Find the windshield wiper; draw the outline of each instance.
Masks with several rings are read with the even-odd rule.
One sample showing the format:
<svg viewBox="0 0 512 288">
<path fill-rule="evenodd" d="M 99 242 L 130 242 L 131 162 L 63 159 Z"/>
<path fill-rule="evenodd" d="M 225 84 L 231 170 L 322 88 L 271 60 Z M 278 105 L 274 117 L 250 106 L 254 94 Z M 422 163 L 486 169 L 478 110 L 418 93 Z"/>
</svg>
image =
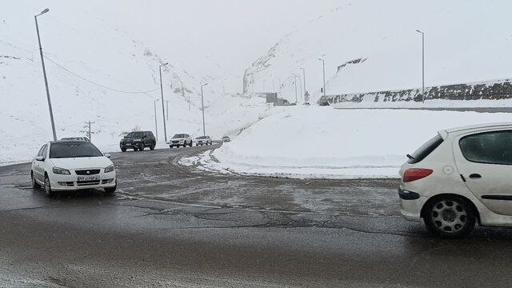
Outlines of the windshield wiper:
<svg viewBox="0 0 512 288">
<path fill-rule="evenodd" d="M 415 158 L 409 154 L 406 155 L 408 159 L 415 160 Z"/>
</svg>

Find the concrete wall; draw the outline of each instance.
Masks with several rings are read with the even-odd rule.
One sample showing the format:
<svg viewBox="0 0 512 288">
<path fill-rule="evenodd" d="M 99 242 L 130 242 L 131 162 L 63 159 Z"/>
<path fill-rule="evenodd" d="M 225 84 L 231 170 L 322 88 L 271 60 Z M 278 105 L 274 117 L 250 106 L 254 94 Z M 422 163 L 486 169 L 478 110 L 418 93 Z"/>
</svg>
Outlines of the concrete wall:
<svg viewBox="0 0 512 288">
<path fill-rule="evenodd" d="M 485 99 L 492 100 L 507 99 L 512 98 L 512 83 L 510 79 L 501 80 L 450 85 L 436 86 L 425 88 L 425 99 L 469 100 Z M 365 101 L 382 102 L 413 101 L 422 101 L 421 89 L 407 89 L 405 90 L 394 90 L 373 92 L 348 94 L 330 95 L 323 96 L 319 99 L 318 104 L 325 105 L 342 102 L 361 102 Z"/>
</svg>

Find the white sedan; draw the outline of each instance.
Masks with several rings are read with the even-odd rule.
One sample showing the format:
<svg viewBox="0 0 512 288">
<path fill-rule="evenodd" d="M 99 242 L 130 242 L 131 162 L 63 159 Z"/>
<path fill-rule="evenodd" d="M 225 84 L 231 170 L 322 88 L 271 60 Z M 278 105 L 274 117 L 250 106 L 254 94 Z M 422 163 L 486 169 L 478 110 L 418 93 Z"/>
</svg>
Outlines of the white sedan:
<svg viewBox="0 0 512 288">
<path fill-rule="evenodd" d="M 212 140 L 210 136 L 200 136 L 195 138 L 196 146 L 211 145 L 213 144 Z"/>
<path fill-rule="evenodd" d="M 103 155 L 98 148 L 89 142 L 83 141 L 54 141 L 43 145 L 35 158 L 32 162 L 31 171 L 32 188 L 36 188 L 43 186 L 45 193 L 49 196 L 54 196 L 57 191 L 90 189 L 103 188 L 107 194 L 112 194 L 116 191 L 117 183 L 116 172 L 113 162 L 109 159 L 109 155 Z"/>
<path fill-rule="evenodd" d="M 423 220 L 429 230 L 438 235 L 452 238 L 466 235 L 472 231 L 476 223 L 485 226 L 512 226 L 512 123 L 499 124 L 465 127 L 439 131 L 437 135 L 426 143 L 411 155 L 407 155 L 409 159 L 402 167 L 400 171 L 401 179 L 399 194 L 401 205 L 401 212 L 406 219 L 418 221 Z"/>
</svg>

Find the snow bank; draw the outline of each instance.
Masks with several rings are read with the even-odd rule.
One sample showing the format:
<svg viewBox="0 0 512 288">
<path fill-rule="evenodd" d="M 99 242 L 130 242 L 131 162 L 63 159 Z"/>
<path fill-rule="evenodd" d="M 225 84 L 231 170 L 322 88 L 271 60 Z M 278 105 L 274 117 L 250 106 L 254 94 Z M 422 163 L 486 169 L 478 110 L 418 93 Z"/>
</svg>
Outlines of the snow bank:
<svg viewBox="0 0 512 288">
<path fill-rule="evenodd" d="M 502 113 L 489 113 L 437 111 L 385 110 L 338 110 L 327 107 L 289 107 L 258 122 L 245 130 L 241 134 L 212 153 L 207 153 L 192 159 L 186 159 L 182 162 L 186 165 L 201 165 L 204 169 L 236 173 L 311 178 L 377 178 L 398 177 L 398 168 L 405 160 L 405 154 L 413 151 L 431 137 L 439 130 L 451 127 L 473 124 L 510 121 L 510 115 Z"/>
</svg>

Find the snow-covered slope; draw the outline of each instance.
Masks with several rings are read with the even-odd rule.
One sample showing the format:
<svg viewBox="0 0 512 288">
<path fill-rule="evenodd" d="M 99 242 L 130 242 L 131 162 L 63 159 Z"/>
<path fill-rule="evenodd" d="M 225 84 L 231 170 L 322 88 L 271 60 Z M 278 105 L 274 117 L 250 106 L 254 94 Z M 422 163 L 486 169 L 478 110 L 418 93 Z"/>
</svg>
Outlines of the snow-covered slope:
<svg viewBox="0 0 512 288">
<path fill-rule="evenodd" d="M 206 56 L 196 55 L 196 61 L 185 68 L 180 55 L 165 53 L 165 49 L 148 47 L 119 28 L 115 19 L 102 18 L 89 9 L 74 9 L 75 5 L 67 1 L 48 1 L 47 5 L 57 8 L 38 18 L 41 34 L 58 138 L 69 136 L 83 136 L 85 121 L 93 121 L 93 142 L 105 151 L 117 151 L 120 134 L 135 129 L 155 130 L 154 117 L 154 100 L 160 98 L 158 68 L 160 63 L 170 62 L 163 70 L 164 95 L 169 102 L 168 134 L 187 132 L 197 135 L 202 133 L 200 102 L 200 83 L 209 82 L 205 89 L 205 103 L 208 134 L 218 137 L 256 120 L 267 108 L 261 100 L 223 94 L 222 69 L 212 63 Z M 4 140 L 0 144 L 0 163 L 30 159 L 44 142 L 51 139 L 51 129 L 33 16 L 44 8 L 38 1 L 20 0 L 7 6 L 0 17 L 0 136 Z M 162 102 L 157 102 L 157 112 L 159 140 L 163 142 Z M 195 70 L 198 62 L 204 63 L 203 69 Z M 163 55 L 156 52 L 164 50 Z"/>
<path fill-rule="evenodd" d="M 322 83 L 322 62 L 317 59 L 322 56 L 326 61 L 327 94 L 341 94 L 416 88 L 421 86 L 421 35 L 414 30 L 419 29 L 425 32 L 425 86 L 462 83 L 511 77 L 512 60 L 508 53 L 512 48 L 512 37 L 508 27 L 508 12 L 511 7 L 510 1 L 466 1 L 462 0 L 448 1 L 437 0 L 433 1 L 405 0 L 377 1 L 368 0 L 354 1 L 339 1 L 339 7 L 329 13 L 310 21 L 280 40 L 246 70 L 245 85 L 246 91 L 280 91 L 283 97 L 293 102 L 295 98 L 294 75 L 302 76 L 301 68 L 305 68 L 307 89 L 312 93 L 313 101 L 318 100 Z M 347 63 L 357 59 L 365 60 L 358 63 Z M 302 83 L 297 80 L 300 95 Z"/>
<path fill-rule="evenodd" d="M 497 122 L 510 122 L 510 115 L 506 113 L 490 113 L 398 110 L 337 110 L 330 107 L 305 106 L 282 107 L 279 113 L 275 113 L 263 119 L 244 131 L 230 143 L 226 143 L 211 155 L 207 153 L 200 156 L 183 160 L 184 164 L 201 164 L 204 168 L 216 171 L 305 178 L 351 178 L 398 177 L 399 166 L 406 160 L 405 154 L 412 152 L 422 144 L 435 135 L 438 130 L 467 125 Z"/>
</svg>

